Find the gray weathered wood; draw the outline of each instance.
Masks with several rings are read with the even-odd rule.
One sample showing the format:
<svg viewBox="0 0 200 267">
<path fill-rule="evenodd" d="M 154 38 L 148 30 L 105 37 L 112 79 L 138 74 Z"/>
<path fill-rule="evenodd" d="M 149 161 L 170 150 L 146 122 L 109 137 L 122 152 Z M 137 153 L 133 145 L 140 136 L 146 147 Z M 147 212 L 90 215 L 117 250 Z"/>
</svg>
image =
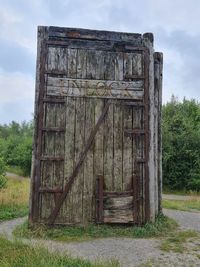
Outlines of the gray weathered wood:
<svg viewBox="0 0 200 267">
<path fill-rule="evenodd" d="M 31 191 L 31 208 L 29 221 L 34 222 L 62 224 L 86 224 L 96 221 L 96 180 L 99 175 L 102 177 L 103 215 L 105 223 L 142 223 L 155 219 L 155 215 L 161 208 L 161 178 L 162 174 L 161 161 L 161 103 L 162 75 L 162 54 L 153 52 L 153 35 L 149 33 L 143 35 L 135 34 L 52 27 L 39 27 L 35 111 L 35 129 Z M 95 133 L 95 137 L 88 141 L 96 126 L 107 102 L 110 105 L 102 124 Z M 87 150 L 82 161 L 82 152 Z M 77 166 L 81 161 L 80 168 L 77 172 Z M 86 150 L 89 141 L 90 145 Z"/>
</svg>

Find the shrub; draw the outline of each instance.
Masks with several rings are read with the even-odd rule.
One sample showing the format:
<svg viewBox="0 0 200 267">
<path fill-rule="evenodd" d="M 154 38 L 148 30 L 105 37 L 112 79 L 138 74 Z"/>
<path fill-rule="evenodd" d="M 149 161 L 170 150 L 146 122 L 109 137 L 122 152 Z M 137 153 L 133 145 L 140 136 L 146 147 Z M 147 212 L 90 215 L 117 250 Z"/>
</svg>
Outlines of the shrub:
<svg viewBox="0 0 200 267">
<path fill-rule="evenodd" d="M 7 179 L 5 175 L 6 166 L 4 161 L 2 157 L 0 157 L 0 189 L 4 188 L 6 187 Z"/>
<path fill-rule="evenodd" d="M 162 122 L 163 144 L 163 176 L 164 188 L 172 190 L 189 190 L 200 191 L 200 157 L 199 159 L 200 151 L 200 104 L 194 100 L 187 100 L 185 99 L 181 102 L 176 99 L 172 97 L 171 101 L 163 106 L 163 118 Z"/>
</svg>

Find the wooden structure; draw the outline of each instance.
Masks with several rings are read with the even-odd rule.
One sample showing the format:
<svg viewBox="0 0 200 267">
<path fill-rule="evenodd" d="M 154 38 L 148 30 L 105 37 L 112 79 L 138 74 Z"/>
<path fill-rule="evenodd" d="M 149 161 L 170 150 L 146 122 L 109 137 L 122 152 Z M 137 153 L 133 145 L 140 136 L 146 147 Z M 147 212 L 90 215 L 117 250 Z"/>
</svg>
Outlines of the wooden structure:
<svg viewBox="0 0 200 267">
<path fill-rule="evenodd" d="M 153 37 L 152 33 L 138 34 L 54 27 L 38 27 L 38 47 L 35 106 L 35 127 L 29 221 L 33 223 L 58 224 L 86 224 L 91 222 L 104 223 L 132 223 L 141 224 L 154 219 L 160 208 L 161 182 L 161 127 L 160 123 L 162 78 L 162 53 L 154 53 L 153 46 Z"/>
</svg>

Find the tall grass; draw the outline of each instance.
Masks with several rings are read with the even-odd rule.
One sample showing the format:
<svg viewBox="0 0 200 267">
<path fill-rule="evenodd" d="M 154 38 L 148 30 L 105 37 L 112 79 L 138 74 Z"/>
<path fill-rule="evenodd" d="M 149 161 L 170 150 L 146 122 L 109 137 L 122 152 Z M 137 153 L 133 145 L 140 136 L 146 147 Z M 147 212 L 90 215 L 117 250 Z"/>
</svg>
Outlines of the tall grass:
<svg viewBox="0 0 200 267">
<path fill-rule="evenodd" d="M 159 215 L 154 223 L 148 223 L 145 225 L 140 227 L 138 226 L 133 226 L 105 225 L 97 225 L 91 224 L 86 227 L 76 226 L 70 226 L 49 228 L 44 226 L 35 226 L 29 227 L 27 222 L 19 226 L 14 230 L 14 234 L 18 237 L 35 238 L 42 238 L 61 241 L 69 241 L 67 242 L 76 241 L 82 241 L 89 240 L 97 238 L 116 237 L 141 238 L 159 237 L 163 236 L 177 228 L 177 223 L 171 219 L 170 219 L 162 215 Z"/>
<path fill-rule="evenodd" d="M 162 204 L 163 207 L 165 208 L 178 210 L 187 211 L 192 211 L 197 210 L 195 211 L 200 211 L 200 197 L 198 196 L 191 196 L 189 199 L 185 200 L 171 200 L 163 199 Z"/>
<path fill-rule="evenodd" d="M 68 256 L 61 256 L 57 254 L 50 253 L 45 249 L 41 247 L 31 247 L 22 243 L 18 241 L 11 242 L 0 236 L 0 266 L 3 267 L 121 267 L 116 261 L 104 263 L 95 262 L 97 263 L 92 263 L 88 261 L 79 259 L 74 259 Z"/>
<path fill-rule="evenodd" d="M 25 216 L 28 212 L 29 187 L 30 181 L 27 177 L 27 179 L 19 179 L 8 177 L 6 188 L 0 190 L 0 221 L 6 220 L 18 217 Z"/>
</svg>

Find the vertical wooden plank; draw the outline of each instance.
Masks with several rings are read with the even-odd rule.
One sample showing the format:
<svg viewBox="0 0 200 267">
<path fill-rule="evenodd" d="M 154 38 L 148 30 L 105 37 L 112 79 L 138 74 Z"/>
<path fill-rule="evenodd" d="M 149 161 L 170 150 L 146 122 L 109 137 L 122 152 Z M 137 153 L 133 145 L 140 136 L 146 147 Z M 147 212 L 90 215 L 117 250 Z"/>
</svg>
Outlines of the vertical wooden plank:
<svg viewBox="0 0 200 267">
<path fill-rule="evenodd" d="M 75 165 L 77 164 L 80 158 L 80 156 L 84 149 L 85 139 L 84 141 L 85 135 L 85 111 L 85 99 L 81 97 L 76 99 L 76 116 L 75 121 L 76 119 L 75 125 L 76 123 L 75 136 Z M 84 170 L 84 165 L 82 165 L 78 174 L 72 186 L 73 201 L 74 221 L 76 223 L 82 223 L 82 215 L 83 209 L 82 205 L 83 193 Z"/>
<path fill-rule="evenodd" d="M 96 182 L 97 177 L 103 177 L 103 160 L 104 154 L 103 135 L 103 123 L 102 123 L 97 133 L 96 134 L 94 145 L 94 157 L 93 174 L 94 172 L 93 179 L 94 180 L 93 182 L 94 189 L 96 185 L 97 180 Z M 96 124 L 101 114 L 104 107 L 104 100 L 102 99 L 96 99 L 95 102 L 95 124 Z M 95 206 L 94 204 L 93 208 L 93 210 Z M 94 213 L 96 212 L 94 211 L 93 211 Z"/>
<path fill-rule="evenodd" d="M 142 76 L 143 72 L 143 64 L 142 60 L 143 56 L 141 53 L 132 53 L 132 75 L 137 76 Z"/>
<path fill-rule="evenodd" d="M 139 76 L 138 77 L 143 75 L 143 55 L 141 53 L 137 53 L 135 52 L 133 53 L 124 53 L 124 74 L 126 77 L 137 76 Z"/>
<path fill-rule="evenodd" d="M 102 217 L 104 217 L 103 214 L 104 216 L 103 207 L 103 200 L 104 202 L 103 195 L 103 177 L 102 175 L 98 175 L 96 178 L 96 199 L 97 197 L 96 202 L 96 220 L 94 220 L 98 223 L 103 223 L 104 218 Z"/>
<path fill-rule="evenodd" d="M 54 161 L 54 169 L 53 182 L 52 187 L 56 187 L 63 188 L 64 178 L 64 161 Z M 63 157 L 64 157 L 65 151 L 65 133 L 61 132 L 55 132 L 54 134 L 55 138 L 54 151 L 54 156 Z M 65 104 L 55 104 L 55 127 L 64 127 L 65 125 Z M 52 211 L 56 204 L 57 194 L 53 193 L 53 200 Z M 61 209 L 58 215 L 56 222 L 60 222 L 60 221 L 62 217 L 62 209 Z"/>
<path fill-rule="evenodd" d="M 115 65 L 115 79 L 116 81 L 121 80 L 123 80 L 124 76 L 123 78 L 123 67 L 124 69 L 123 62 L 123 54 L 122 52 L 118 52 L 117 54 L 116 52 Z"/>
<path fill-rule="evenodd" d="M 116 100 L 113 109 L 113 117 L 114 115 L 113 124 L 113 139 L 114 154 L 113 152 L 114 167 L 113 169 L 114 173 L 113 177 L 114 181 L 114 191 L 122 191 L 123 189 L 123 110 L 122 105 L 119 105 Z"/>
<path fill-rule="evenodd" d="M 64 185 L 66 185 L 67 184 L 69 176 L 72 174 L 74 166 L 75 153 L 74 149 L 75 135 L 75 99 L 72 97 L 67 97 L 66 102 L 66 121 L 65 142 L 65 151 L 64 172 L 64 178 L 65 176 Z M 62 209 L 63 215 L 63 221 L 64 219 L 66 223 L 69 223 L 73 221 L 73 210 L 72 212 L 73 206 L 73 197 L 72 190 L 70 190 L 63 204 L 63 211 Z"/>
<path fill-rule="evenodd" d="M 132 151 L 133 143 L 133 139 L 131 134 L 126 134 L 124 131 L 123 138 L 123 189 L 124 191 L 128 191 L 132 189 L 132 185 L 133 167 L 133 149 Z M 126 129 L 132 129 L 133 122 L 132 121 L 132 107 L 130 106 L 124 105 L 123 116 L 123 131 Z"/>
<path fill-rule="evenodd" d="M 48 62 L 46 66 L 47 69 L 45 70 L 50 71 L 51 71 L 56 69 L 55 58 L 55 54 L 56 48 L 54 47 L 48 47 L 48 53 L 47 57 L 48 55 L 48 59 L 47 63 Z"/>
<path fill-rule="evenodd" d="M 81 78 L 83 79 L 87 78 L 87 54 L 86 50 L 80 49 L 78 49 L 77 52 L 77 78 Z"/>
<path fill-rule="evenodd" d="M 92 145 L 89 150 L 85 159 L 84 164 L 84 182 L 83 209 L 83 221 L 86 225 L 88 221 L 89 222 L 93 221 L 95 214 L 93 214 L 93 204 L 95 204 L 94 200 L 95 190 L 93 182 L 94 181 L 93 166 L 93 155 L 94 145 Z M 94 126 L 95 108 L 95 104 L 94 100 L 90 98 L 86 98 L 85 101 L 85 141 L 86 143 Z"/>
<path fill-rule="evenodd" d="M 67 48 L 59 47 L 50 47 L 52 46 L 48 47 L 48 58 L 47 71 L 57 71 L 66 72 L 67 74 L 68 64 Z"/>
<path fill-rule="evenodd" d="M 59 71 L 63 72 L 67 74 L 68 68 L 68 53 L 67 48 L 63 47 L 60 47 L 57 55 L 57 60 L 58 64 L 57 62 L 58 66 L 57 67 L 58 71 Z"/>
<path fill-rule="evenodd" d="M 125 77 L 132 76 L 132 53 L 124 53 L 124 75 Z"/>
<path fill-rule="evenodd" d="M 158 196 L 158 211 L 162 210 L 161 204 L 162 196 L 162 141 L 161 122 L 161 118 L 162 98 L 162 77 L 163 61 L 163 57 L 162 53 L 160 53 L 156 52 L 155 54 L 154 52 L 154 79 L 155 93 L 157 97 L 157 129 L 155 129 L 157 132 L 157 137 L 158 141 L 157 146 L 157 152 L 156 150 L 157 156 L 157 172 L 158 182 L 157 180 L 158 186 L 158 193 L 156 193 Z"/>
<path fill-rule="evenodd" d="M 94 178 L 95 180 L 98 175 L 102 175 L 103 177 L 103 154 L 104 150 L 103 141 L 103 133 L 104 135 L 103 122 L 100 126 L 95 138 L 94 149 Z M 101 114 L 104 107 L 104 100 L 102 99 L 96 99 L 95 102 L 95 124 L 96 124 Z"/>
<path fill-rule="evenodd" d="M 114 100 L 113 100 L 109 107 L 107 116 L 105 117 L 104 126 L 104 176 L 105 190 L 110 190 L 110 191 L 114 190 L 114 139 L 114 131 L 113 133 L 114 127 L 113 129 L 114 123 L 114 115 L 113 111 L 114 107 Z M 107 80 L 114 80 L 115 78 L 115 53 L 110 52 L 106 52 L 106 56 L 104 58 L 104 79 Z"/>
<path fill-rule="evenodd" d="M 86 75 L 88 79 L 96 79 L 96 67 L 98 64 L 96 56 L 96 51 L 94 50 L 88 50 L 87 53 L 87 73 Z"/>
<path fill-rule="evenodd" d="M 68 77 L 72 78 L 76 78 L 77 76 L 77 49 L 68 49 Z"/>
<path fill-rule="evenodd" d="M 104 78 L 104 63 L 105 53 L 102 51 L 95 51 L 96 57 L 98 61 L 97 60 L 96 69 L 96 75 L 95 75 L 97 80 L 100 79 L 98 80 L 103 80 Z"/>
<path fill-rule="evenodd" d="M 136 177 L 134 177 L 134 186 L 134 190 L 135 208 L 135 212 L 136 212 L 135 216 L 135 220 L 139 222 L 142 222 L 144 210 L 143 209 L 143 205 L 144 191 L 143 193 L 144 187 L 144 180 L 143 182 L 144 176 L 143 178 L 144 172 L 144 163 L 136 161 L 139 159 L 144 159 L 144 146 L 143 148 L 144 140 L 144 135 L 139 135 L 135 134 L 134 136 L 133 134 L 133 169 L 136 174 Z M 141 107 L 134 107 L 133 110 L 133 129 L 139 129 L 143 130 L 143 111 Z"/>
<path fill-rule="evenodd" d="M 103 133 L 104 135 L 103 122 L 97 133 L 95 138 L 94 151 L 94 178 L 95 180 L 98 175 L 103 175 L 103 148 Z M 98 60 L 98 63 L 96 67 L 96 79 L 104 80 L 104 59 L 105 53 L 102 51 L 96 51 L 96 56 Z M 95 99 L 95 124 L 96 124 L 102 112 L 104 105 L 104 99 Z"/>
<path fill-rule="evenodd" d="M 44 185 L 48 187 L 53 187 L 54 181 L 53 183 L 54 177 L 54 165 L 53 161 L 47 161 L 49 160 L 42 162 L 41 167 L 42 165 L 41 171 L 41 175 L 42 185 Z M 53 195 L 49 193 L 41 193 L 41 219 L 45 221 L 47 219 L 51 212 L 53 204 Z M 45 156 L 54 156 L 55 138 L 55 137 L 54 133 L 50 132 L 47 132 L 43 133 L 44 138 L 43 141 L 43 150 L 42 155 Z M 55 125 L 55 113 L 56 109 L 55 108 L 55 104 L 47 104 L 47 106 L 45 116 L 45 127 L 54 127 Z"/>
<path fill-rule="evenodd" d="M 115 78 L 115 69 L 116 53 L 110 52 L 106 52 L 106 55 L 104 57 L 104 79 L 107 80 L 114 80 Z"/>
<path fill-rule="evenodd" d="M 113 155 L 113 140 L 114 142 L 113 135 L 113 105 L 114 107 L 113 100 L 109 107 L 107 116 L 105 117 L 104 124 L 104 176 L 105 190 L 110 191 L 112 191 L 114 188 L 114 174 Z"/>
</svg>

